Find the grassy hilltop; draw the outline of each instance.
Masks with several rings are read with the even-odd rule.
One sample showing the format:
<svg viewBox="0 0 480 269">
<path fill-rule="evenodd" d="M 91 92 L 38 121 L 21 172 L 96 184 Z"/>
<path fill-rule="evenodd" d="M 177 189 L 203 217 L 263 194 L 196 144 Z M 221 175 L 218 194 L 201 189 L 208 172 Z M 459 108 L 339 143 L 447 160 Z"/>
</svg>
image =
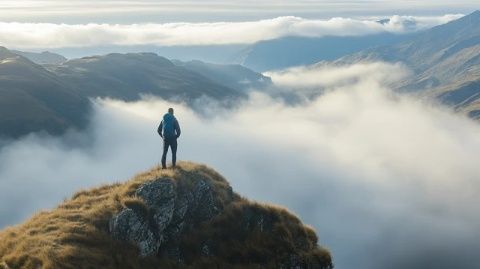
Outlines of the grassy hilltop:
<svg viewBox="0 0 480 269">
<path fill-rule="evenodd" d="M 220 268 L 332 268 L 331 257 L 328 251 L 317 244 L 317 235 L 313 229 L 302 224 L 300 220 L 285 209 L 269 205 L 254 203 L 234 193 L 226 180 L 216 172 L 206 166 L 182 161 L 176 170 L 163 170 L 156 168 L 138 175 L 127 182 L 114 184 L 77 192 L 71 199 L 65 201 L 53 210 L 40 212 L 24 223 L 4 230 L 0 232 L 0 268 L 56 269 L 69 268 Z M 170 242 L 167 233 L 173 224 L 173 217 L 169 227 L 165 228 L 165 237 L 156 255 L 141 256 L 138 245 L 133 242 L 114 239 L 110 230 L 112 218 L 121 212 L 130 209 L 147 223 L 152 214 L 151 210 L 144 200 L 137 195 L 140 187 L 160 179 L 174 183 L 175 203 L 180 203 L 179 197 L 184 194 L 195 193 L 195 186 L 204 181 L 209 188 L 210 199 L 203 199 L 215 205 L 216 213 L 208 219 L 203 218 L 205 209 L 200 206 L 190 206 L 183 220 L 184 227 Z M 176 246 L 174 256 L 167 250 L 172 243 Z"/>
</svg>

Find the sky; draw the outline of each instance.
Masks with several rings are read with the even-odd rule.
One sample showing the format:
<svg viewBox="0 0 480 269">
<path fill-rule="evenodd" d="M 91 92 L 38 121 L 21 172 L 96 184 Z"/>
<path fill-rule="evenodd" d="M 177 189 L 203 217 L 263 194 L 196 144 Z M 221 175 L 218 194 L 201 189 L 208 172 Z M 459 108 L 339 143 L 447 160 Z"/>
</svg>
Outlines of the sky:
<svg viewBox="0 0 480 269">
<path fill-rule="evenodd" d="M 340 16 L 347 17 L 381 16 L 397 14 L 402 15 L 442 15 L 448 13 L 459 13 L 466 14 L 478 9 L 478 1 L 470 0 L 424 0 L 420 1 L 400 0 L 359 0 L 355 1 L 311 0 L 267 0 L 263 1 L 243 0 L 239 1 L 229 0 L 217 0 L 197 1 L 193 0 L 165 1 L 144 0 L 140 1 L 72 0 L 21 0 L 17 1 L 5 0 L 0 2 L 0 21 L 6 21 L 68 23 L 116 23 L 175 22 L 236 21 L 255 20 L 283 16 L 296 16 L 300 17 L 322 19 Z"/>
</svg>

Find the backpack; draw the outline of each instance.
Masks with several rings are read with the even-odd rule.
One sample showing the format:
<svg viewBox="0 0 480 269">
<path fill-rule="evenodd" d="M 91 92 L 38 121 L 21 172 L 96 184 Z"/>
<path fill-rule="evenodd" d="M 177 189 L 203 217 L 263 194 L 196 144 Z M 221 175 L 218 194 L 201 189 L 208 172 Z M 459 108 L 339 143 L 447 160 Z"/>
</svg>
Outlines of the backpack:
<svg viewBox="0 0 480 269">
<path fill-rule="evenodd" d="M 163 134 L 165 138 L 174 138 L 176 137 L 175 126 L 175 122 L 176 120 L 174 116 L 168 113 L 163 116 Z"/>
</svg>

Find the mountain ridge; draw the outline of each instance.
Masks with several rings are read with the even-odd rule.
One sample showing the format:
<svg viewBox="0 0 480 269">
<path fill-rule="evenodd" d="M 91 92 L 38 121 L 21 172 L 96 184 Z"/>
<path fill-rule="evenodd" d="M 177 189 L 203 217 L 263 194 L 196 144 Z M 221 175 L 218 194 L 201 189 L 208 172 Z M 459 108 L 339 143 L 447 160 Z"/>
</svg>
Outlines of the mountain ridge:
<svg viewBox="0 0 480 269">
<path fill-rule="evenodd" d="M 262 71 L 277 70 L 295 66 L 314 64 L 319 61 L 331 61 L 346 55 L 353 53 L 372 47 L 396 43 L 407 39 L 417 34 L 404 34 L 383 33 L 361 36 L 328 36 L 316 38 L 302 37 L 296 37 L 294 36 L 259 42 L 248 47 L 238 54 L 235 61 L 253 70 Z"/>
<path fill-rule="evenodd" d="M 35 52 L 31 52 L 15 50 L 12 50 L 13 53 L 20 55 L 27 58 L 33 62 L 41 65 L 50 64 L 60 64 L 68 60 L 67 58 L 62 55 L 55 53 L 50 52 L 48 51 L 44 51 L 39 53 Z"/>
<path fill-rule="evenodd" d="M 87 119 L 90 112 L 90 105 L 88 99 L 81 95 L 70 85 L 60 80 L 52 73 L 48 71 L 41 66 L 20 55 L 14 53 L 3 47 L 0 48 L 0 136 L 15 137 L 21 136 L 33 131 L 45 131 L 52 134 L 59 134 L 71 127 L 76 127 L 81 128 L 86 126 L 88 121 Z"/>
<path fill-rule="evenodd" d="M 247 92 L 253 89 L 264 89 L 272 86 L 272 80 L 268 77 L 260 73 L 258 73 L 241 65 L 235 64 L 219 64 L 207 63 L 196 60 L 184 62 L 178 61 L 174 61 L 175 65 L 181 66 L 192 71 L 199 73 L 208 78 L 218 83 L 233 89 L 243 92 Z"/>
<path fill-rule="evenodd" d="M 77 86 L 84 95 L 91 97 L 110 97 L 130 101 L 139 99 L 141 94 L 150 94 L 169 99 L 179 96 L 183 96 L 187 103 L 203 95 L 219 99 L 226 97 L 239 97 L 243 95 L 239 92 L 218 84 L 202 75 L 175 65 L 169 60 L 154 53 L 129 53 L 125 54 L 115 53 L 105 55 L 93 56 L 70 60 L 59 65 L 49 66 L 48 69 L 64 80 Z"/>
<path fill-rule="evenodd" d="M 265 82 L 252 81 L 251 86 L 268 85 L 269 81 L 263 75 L 235 65 L 216 65 L 204 63 L 196 65 L 192 68 L 176 65 L 171 61 L 154 53 L 112 53 L 105 55 L 92 56 L 65 61 L 58 64 L 46 64 L 42 65 L 0 46 L 0 136 L 8 138 L 17 138 L 33 132 L 45 132 L 55 135 L 63 134 L 68 128 L 84 129 L 88 124 L 89 114 L 92 110 L 89 98 L 111 98 L 129 101 L 135 101 L 141 99 L 143 95 L 153 95 L 174 102 L 184 102 L 195 105 L 197 99 L 210 98 L 218 101 L 226 106 L 233 106 L 235 100 L 246 98 L 249 85 L 240 83 L 242 78 L 249 78 L 253 80 L 265 78 Z M 232 70 L 240 70 L 239 74 L 232 74 Z"/>
<path fill-rule="evenodd" d="M 406 41 L 392 45 L 373 48 L 343 57 L 333 62 L 334 66 L 361 62 L 384 61 L 393 63 L 402 62 L 413 71 L 414 75 L 404 81 L 393 86 L 399 91 L 416 93 L 429 98 L 438 100 L 453 107 L 464 114 L 476 115 L 480 107 L 480 88 L 476 88 L 477 83 L 480 79 L 480 27 L 480 11 L 476 11 L 468 15 L 445 24 L 434 27 Z M 466 95 L 467 91 L 472 94 Z"/>
</svg>

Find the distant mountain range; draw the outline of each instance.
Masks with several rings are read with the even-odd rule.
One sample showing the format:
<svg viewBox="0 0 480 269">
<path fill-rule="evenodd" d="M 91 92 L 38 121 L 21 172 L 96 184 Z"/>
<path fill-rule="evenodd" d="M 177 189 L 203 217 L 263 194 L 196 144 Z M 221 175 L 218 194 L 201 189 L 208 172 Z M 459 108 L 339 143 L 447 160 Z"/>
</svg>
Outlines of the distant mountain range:
<svg viewBox="0 0 480 269">
<path fill-rule="evenodd" d="M 254 70 L 263 72 L 263 71 L 283 69 L 288 67 L 313 64 L 320 61 L 331 61 L 339 58 L 368 48 L 386 45 L 394 44 L 410 38 L 417 34 L 402 34 L 382 33 L 373 35 L 359 36 L 329 36 L 316 38 L 300 37 L 288 37 L 260 42 L 248 47 L 236 56 L 234 61 Z"/>
<path fill-rule="evenodd" d="M 238 63 L 233 61 L 239 53 L 249 46 L 245 44 L 236 44 L 232 45 L 202 45 L 180 46 L 167 46 L 145 45 L 121 46 L 123 45 L 110 45 L 91 47 L 59 48 L 49 50 L 62 55 L 70 59 L 86 57 L 94 55 L 105 55 L 113 52 L 122 53 L 129 53 L 152 52 L 169 59 L 174 59 L 184 61 L 199 60 L 205 62 L 221 64 L 233 64 Z"/>
<path fill-rule="evenodd" d="M 55 52 L 77 58 L 94 55 L 104 55 L 114 52 L 128 53 L 153 52 L 167 58 L 187 62 L 194 60 L 219 64 L 239 64 L 257 72 L 282 69 L 294 66 L 312 64 L 324 60 L 334 60 L 349 54 L 373 47 L 398 43 L 416 34 L 409 34 L 381 33 L 363 36 L 339 36 L 307 37 L 289 36 L 271 40 L 261 41 L 254 44 L 183 46 L 170 46 L 166 47 L 149 45 L 129 46 L 109 46 L 89 48 L 74 48 L 54 49 Z M 37 55 L 42 57 L 45 52 Z M 40 63 L 31 57 L 32 61 Z"/>
<path fill-rule="evenodd" d="M 428 97 L 435 98 L 446 104 L 454 107 L 458 110 L 474 118 L 480 118 L 480 10 L 471 14 L 446 24 L 435 27 L 397 44 L 372 48 L 344 57 L 334 62 L 336 64 L 350 64 L 360 62 L 376 61 L 401 62 L 413 70 L 415 75 L 395 87 L 402 91 L 415 92 Z"/>
<path fill-rule="evenodd" d="M 176 65 L 181 66 L 187 69 L 200 74 L 218 83 L 240 91 L 247 91 L 253 89 L 263 89 L 272 85 L 272 80 L 268 77 L 253 71 L 241 65 L 235 64 L 222 65 L 202 62 L 197 60 L 185 62 L 177 61 L 173 61 Z"/>
<path fill-rule="evenodd" d="M 46 131 L 53 134 L 59 134 L 71 127 L 83 128 L 87 125 L 90 106 L 88 98 L 107 97 L 130 101 L 139 99 L 143 95 L 151 95 L 174 101 L 182 101 L 190 103 L 203 96 L 223 101 L 246 98 L 248 88 L 266 86 L 272 82 L 262 75 L 240 66 L 231 65 L 225 66 L 194 62 L 186 63 L 178 62 L 174 63 L 153 53 L 132 53 L 122 54 L 114 53 L 101 56 L 94 56 L 58 62 L 51 61 L 43 65 L 35 63 L 27 58 L 45 63 L 46 59 L 38 57 L 48 55 L 47 59 L 59 58 L 46 53 L 15 53 L 0 46 L 0 136 L 15 137 L 38 131 Z"/>
<path fill-rule="evenodd" d="M 29 52 L 14 50 L 10 51 L 14 53 L 23 56 L 28 59 L 35 63 L 44 65 L 45 64 L 60 64 L 69 60 L 65 57 L 59 54 L 46 51 L 38 53 L 36 52 Z"/>
</svg>

